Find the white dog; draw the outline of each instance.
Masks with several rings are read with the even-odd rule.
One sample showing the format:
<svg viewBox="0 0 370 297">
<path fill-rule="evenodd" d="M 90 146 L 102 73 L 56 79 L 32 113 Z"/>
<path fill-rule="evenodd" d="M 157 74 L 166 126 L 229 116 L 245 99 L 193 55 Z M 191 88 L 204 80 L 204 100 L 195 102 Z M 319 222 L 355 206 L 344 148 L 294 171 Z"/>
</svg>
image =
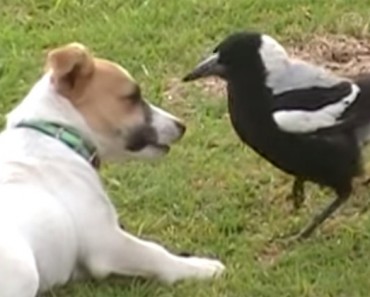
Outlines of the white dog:
<svg viewBox="0 0 370 297">
<path fill-rule="evenodd" d="M 138 85 L 126 70 L 113 62 L 96 58 L 81 44 L 75 43 L 50 51 L 47 60 L 47 71 L 21 103 L 7 116 L 7 126 L 0 136 L 0 297 L 32 297 L 57 285 L 62 285 L 77 277 L 87 275 L 98 278 L 116 274 L 157 278 L 168 283 L 189 278 L 205 279 L 220 275 L 224 267 L 219 261 L 205 258 L 176 256 L 156 243 L 142 240 L 120 229 L 116 212 L 103 187 L 97 171 L 99 161 L 162 156 L 168 152 L 170 144 L 181 138 L 186 129 L 180 120 L 143 100 Z"/>
</svg>

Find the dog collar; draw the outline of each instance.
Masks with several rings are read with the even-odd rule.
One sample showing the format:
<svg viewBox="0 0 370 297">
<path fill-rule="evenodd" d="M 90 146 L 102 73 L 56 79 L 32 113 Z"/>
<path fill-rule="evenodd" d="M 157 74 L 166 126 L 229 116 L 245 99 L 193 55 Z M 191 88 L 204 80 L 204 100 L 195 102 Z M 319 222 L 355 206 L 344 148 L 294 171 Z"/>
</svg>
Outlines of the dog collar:
<svg viewBox="0 0 370 297">
<path fill-rule="evenodd" d="M 72 127 L 57 123 L 45 121 L 23 121 L 16 125 L 16 127 L 27 128 L 33 129 L 54 138 L 59 140 L 65 144 L 81 156 L 91 164 L 94 168 L 99 169 L 100 165 L 100 160 L 97 154 L 96 147 L 90 142 L 84 139 L 77 130 Z"/>
</svg>

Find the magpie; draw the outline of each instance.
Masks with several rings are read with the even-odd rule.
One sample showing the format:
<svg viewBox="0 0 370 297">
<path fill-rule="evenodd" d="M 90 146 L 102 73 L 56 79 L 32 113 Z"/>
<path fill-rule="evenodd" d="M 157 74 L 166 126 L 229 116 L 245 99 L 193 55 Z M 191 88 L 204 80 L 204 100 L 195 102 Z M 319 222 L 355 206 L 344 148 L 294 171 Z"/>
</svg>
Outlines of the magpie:
<svg viewBox="0 0 370 297">
<path fill-rule="evenodd" d="M 309 181 L 333 189 L 336 195 L 334 199 L 305 226 L 297 235 L 298 240 L 308 237 L 349 198 L 353 188 L 352 183 L 353 178 L 363 173 L 361 150 L 370 138 L 370 75 L 364 75 L 351 79 L 338 76 L 320 67 L 298 59 L 291 59 L 282 45 L 272 37 L 264 33 L 243 31 L 230 34 L 216 46 L 212 53 L 183 78 L 185 82 L 216 75 L 226 82 L 229 112 L 232 125 L 240 139 L 262 157 L 281 170 L 295 177 L 292 192 L 296 208 L 302 203 L 304 198 L 304 182 Z"/>
</svg>

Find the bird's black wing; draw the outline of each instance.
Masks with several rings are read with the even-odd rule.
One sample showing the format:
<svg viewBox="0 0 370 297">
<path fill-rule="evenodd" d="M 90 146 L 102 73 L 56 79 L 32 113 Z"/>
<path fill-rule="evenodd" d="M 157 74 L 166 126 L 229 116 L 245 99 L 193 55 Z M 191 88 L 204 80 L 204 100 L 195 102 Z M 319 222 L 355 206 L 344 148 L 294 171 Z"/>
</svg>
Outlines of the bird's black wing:
<svg viewBox="0 0 370 297">
<path fill-rule="evenodd" d="M 342 125 L 345 121 L 350 120 L 350 117 L 346 118 L 342 117 L 346 110 L 354 104 L 360 91 L 359 87 L 353 83 L 346 80 L 331 87 L 314 87 L 302 89 L 292 90 L 276 95 L 271 99 L 272 115 L 274 120 L 280 129 L 286 132 L 295 133 L 310 133 Z"/>
</svg>

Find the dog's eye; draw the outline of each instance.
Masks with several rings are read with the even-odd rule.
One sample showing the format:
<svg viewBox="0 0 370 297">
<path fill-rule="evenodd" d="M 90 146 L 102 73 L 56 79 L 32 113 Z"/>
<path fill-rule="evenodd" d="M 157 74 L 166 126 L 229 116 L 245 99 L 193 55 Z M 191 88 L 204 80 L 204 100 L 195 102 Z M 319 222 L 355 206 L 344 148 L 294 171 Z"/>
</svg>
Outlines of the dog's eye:
<svg viewBox="0 0 370 297">
<path fill-rule="evenodd" d="M 141 95 L 140 93 L 136 93 L 136 92 L 132 94 L 127 97 L 129 100 L 134 101 L 139 101 L 141 99 Z"/>
<path fill-rule="evenodd" d="M 141 99 L 141 91 L 139 87 L 138 87 L 136 88 L 135 88 L 134 92 L 126 97 L 128 98 L 128 99 L 134 102 L 142 100 Z"/>
</svg>

